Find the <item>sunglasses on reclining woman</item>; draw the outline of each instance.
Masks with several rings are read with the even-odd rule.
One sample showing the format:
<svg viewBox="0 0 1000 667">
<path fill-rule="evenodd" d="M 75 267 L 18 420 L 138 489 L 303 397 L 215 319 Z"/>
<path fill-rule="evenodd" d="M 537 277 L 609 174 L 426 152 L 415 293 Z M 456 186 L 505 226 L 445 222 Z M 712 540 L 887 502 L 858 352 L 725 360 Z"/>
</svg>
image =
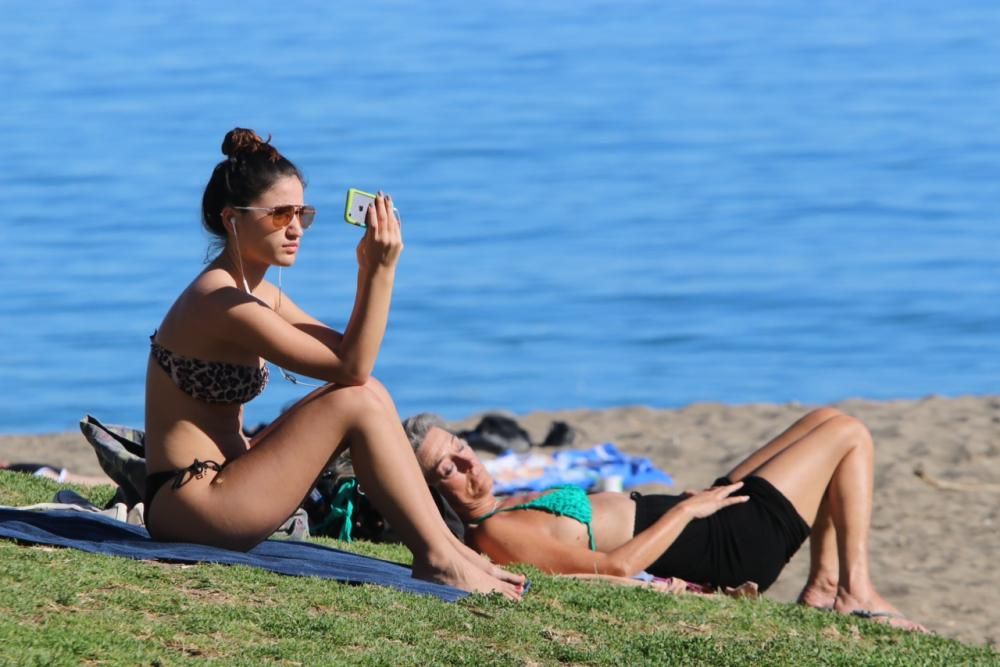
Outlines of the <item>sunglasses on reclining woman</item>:
<svg viewBox="0 0 1000 667">
<path fill-rule="evenodd" d="M 316 214 L 316 210 L 313 206 L 297 205 L 282 205 L 273 207 L 257 207 L 235 206 L 231 208 L 238 210 L 263 211 L 272 217 L 272 222 L 276 228 L 282 228 L 290 224 L 295 215 L 299 216 L 300 223 L 303 229 L 308 228 L 312 223 Z"/>
</svg>

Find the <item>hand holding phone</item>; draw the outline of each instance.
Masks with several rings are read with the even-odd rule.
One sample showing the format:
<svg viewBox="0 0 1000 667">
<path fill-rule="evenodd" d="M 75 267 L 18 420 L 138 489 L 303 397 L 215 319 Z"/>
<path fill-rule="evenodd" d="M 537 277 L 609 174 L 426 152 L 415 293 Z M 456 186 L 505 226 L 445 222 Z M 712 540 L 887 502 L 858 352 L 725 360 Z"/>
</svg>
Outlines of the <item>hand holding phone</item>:
<svg viewBox="0 0 1000 667">
<path fill-rule="evenodd" d="M 400 220 L 397 209 L 392 208 L 392 196 L 381 194 L 377 196 L 353 188 L 348 191 L 345 219 L 348 223 L 365 228 L 365 232 L 357 245 L 357 257 L 359 266 L 363 271 L 376 270 L 380 267 L 395 267 L 403 247 Z M 367 225 L 368 216 L 371 216 L 372 226 Z"/>
<path fill-rule="evenodd" d="M 367 227 L 365 222 L 367 214 L 368 207 L 374 203 L 376 195 L 354 188 L 350 188 L 347 192 L 344 218 L 347 223 L 363 228 Z M 397 220 L 401 221 L 398 209 L 394 207 L 393 212 Z"/>
</svg>

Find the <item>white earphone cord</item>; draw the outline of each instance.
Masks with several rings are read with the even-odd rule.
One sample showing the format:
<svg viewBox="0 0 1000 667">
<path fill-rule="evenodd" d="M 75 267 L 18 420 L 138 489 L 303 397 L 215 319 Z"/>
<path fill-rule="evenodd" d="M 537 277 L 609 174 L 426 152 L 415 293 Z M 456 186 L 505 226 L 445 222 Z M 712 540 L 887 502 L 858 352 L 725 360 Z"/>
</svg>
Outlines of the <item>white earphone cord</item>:
<svg viewBox="0 0 1000 667">
<path fill-rule="evenodd" d="M 248 295 L 253 296 L 245 276 L 245 272 L 239 245 L 238 233 L 236 229 L 235 218 L 230 218 L 230 223 L 234 233 L 234 237 L 237 247 L 237 254 L 242 281 L 244 288 Z M 320 387 L 321 385 L 305 382 L 300 380 L 285 369 L 278 365 L 272 364 L 279 370 L 284 378 L 293 384 L 298 385 L 314 387 Z M 278 286 L 279 292 L 275 310 L 280 309 L 282 293 L 282 267 L 279 266 L 278 277 Z"/>
<path fill-rule="evenodd" d="M 245 276 L 245 272 L 242 260 L 242 256 L 240 250 L 239 241 L 235 218 L 230 218 L 230 224 L 233 231 L 237 247 L 237 255 L 241 276 L 241 278 L 244 288 L 248 295 L 252 295 L 252 294 Z"/>
</svg>

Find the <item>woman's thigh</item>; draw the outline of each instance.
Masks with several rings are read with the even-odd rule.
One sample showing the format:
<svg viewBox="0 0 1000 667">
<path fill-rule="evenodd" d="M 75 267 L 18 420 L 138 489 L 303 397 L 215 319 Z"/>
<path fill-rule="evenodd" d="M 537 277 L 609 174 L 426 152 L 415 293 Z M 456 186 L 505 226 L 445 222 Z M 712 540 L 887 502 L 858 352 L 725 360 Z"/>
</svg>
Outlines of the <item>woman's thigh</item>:
<svg viewBox="0 0 1000 667">
<path fill-rule="evenodd" d="M 793 505 L 802 518 L 811 526 L 835 470 L 852 447 L 870 439 L 867 429 L 859 420 L 843 415 L 828 420 L 772 458 L 752 474 L 764 478 L 782 493 Z"/>
<path fill-rule="evenodd" d="M 381 397 L 365 386 L 349 387 L 329 385 L 313 392 L 291 408 L 253 439 L 251 448 L 244 454 L 229 461 L 218 474 L 207 473 L 201 478 L 185 478 L 177 489 L 168 484 L 157 494 L 149 528 L 153 535 L 167 539 L 190 541 L 246 550 L 264 539 L 295 511 L 330 459 L 352 436 L 362 419 L 389 419 Z"/>
<path fill-rule="evenodd" d="M 733 481 L 739 481 L 753 473 L 771 459 L 824 423 L 835 417 L 843 416 L 842 412 L 833 408 L 825 407 L 810 411 L 795 422 L 783 432 L 755 451 L 729 472 L 726 477 Z"/>
</svg>

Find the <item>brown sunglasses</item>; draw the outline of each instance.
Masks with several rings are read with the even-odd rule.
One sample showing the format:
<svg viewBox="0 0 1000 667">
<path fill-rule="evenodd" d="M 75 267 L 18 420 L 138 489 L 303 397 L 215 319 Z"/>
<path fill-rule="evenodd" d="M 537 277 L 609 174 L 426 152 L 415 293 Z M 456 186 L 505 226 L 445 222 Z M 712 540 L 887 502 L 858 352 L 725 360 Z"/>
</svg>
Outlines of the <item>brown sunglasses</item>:
<svg viewBox="0 0 1000 667">
<path fill-rule="evenodd" d="M 272 217 L 272 222 L 276 228 L 282 228 L 290 224 L 294 216 L 298 215 L 301 225 L 303 229 L 310 227 L 314 220 L 316 214 L 316 210 L 313 206 L 297 205 L 282 205 L 274 207 L 254 207 L 234 206 L 233 209 L 240 210 L 263 211 Z"/>
</svg>

